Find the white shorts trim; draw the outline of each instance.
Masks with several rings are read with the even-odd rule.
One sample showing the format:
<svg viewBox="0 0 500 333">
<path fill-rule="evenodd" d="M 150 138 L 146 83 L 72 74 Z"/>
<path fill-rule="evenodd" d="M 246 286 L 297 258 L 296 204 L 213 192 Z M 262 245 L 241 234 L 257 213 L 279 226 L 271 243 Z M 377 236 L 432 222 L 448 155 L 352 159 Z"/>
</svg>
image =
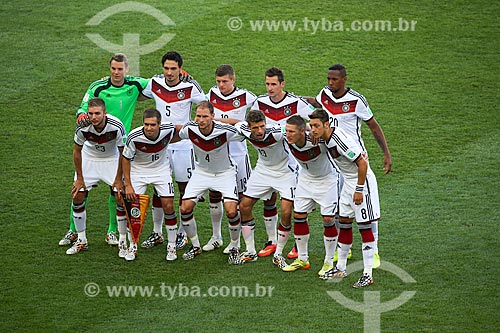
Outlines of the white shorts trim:
<svg viewBox="0 0 500 333">
<path fill-rule="evenodd" d="M 236 181 L 236 168 L 229 169 L 226 171 L 215 175 L 211 173 L 206 173 L 199 168 L 195 170 L 186 187 L 183 199 L 196 200 L 208 190 L 217 191 L 222 193 L 223 199 L 238 201 L 238 195 Z"/>
<path fill-rule="evenodd" d="M 253 171 L 248 181 L 246 190 L 243 194 L 251 198 L 266 200 L 270 199 L 273 192 L 279 192 L 282 199 L 293 201 L 295 197 L 295 191 L 297 183 L 297 174 L 291 171 L 284 173 L 278 173 L 267 170 L 263 170 L 257 167 Z"/>
<path fill-rule="evenodd" d="M 358 223 L 380 220 L 380 208 L 378 190 L 378 186 L 375 175 L 372 173 L 367 175 L 363 194 L 364 194 L 363 202 L 359 205 L 356 205 L 353 200 L 354 193 L 357 180 L 349 180 L 345 179 L 344 182 L 341 194 L 339 208 L 339 213 L 341 217 L 355 218 Z"/>
<path fill-rule="evenodd" d="M 88 190 L 97 185 L 100 180 L 111 186 L 115 179 L 118 166 L 118 158 L 104 159 L 94 159 L 82 156 L 82 172 L 86 188 Z M 76 174 L 75 172 L 74 180 L 76 180 Z"/>
<path fill-rule="evenodd" d="M 133 187 L 136 194 L 145 194 L 148 185 L 152 184 L 157 194 L 162 197 L 174 197 L 174 184 L 170 173 L 160 175 L 141 175 L 131 174 L 131 182 Z"/>
<path fill-rule="evenodd" d="M 296 189 L 294 204 L 294 212 L 310 212 L 315 208 L 317 203 L 320 207 L 321 215 L 326 216 L 332 216 L 336 214 L 338 210 L 338 176 L 333 174 L 327 178 L 315 179 L 314 180 L 307 178 L 299 177 Z"/>
</svg>

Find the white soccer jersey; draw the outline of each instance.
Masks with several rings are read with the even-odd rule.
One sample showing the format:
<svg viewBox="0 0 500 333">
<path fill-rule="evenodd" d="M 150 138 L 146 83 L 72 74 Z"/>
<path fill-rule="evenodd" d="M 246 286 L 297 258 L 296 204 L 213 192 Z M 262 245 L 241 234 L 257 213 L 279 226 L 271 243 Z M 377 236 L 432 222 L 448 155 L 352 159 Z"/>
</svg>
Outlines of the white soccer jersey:
<svg viewBox="0 0 500 333">
<path fill-rule="evenodd" d="M 362 147 L 351 138 L 345 131 L 338 127 L 334 127 L 330 138 L 324 142 L 331 156 L 334 160 L 334 162 L 340 170 L 344 177 L 345 181 L 357 180 L 358 176 L 358 168 L 355 161 L 358 159 L 363 151 Z"/>
<path fill-rule="evenodd" d="M 131 161 L 131 173 L 142 174 L 149 176 L 171 174 L 170 169 L 167 148 L 175 133 L 175 126 L 171 123 L 161 123 L 160 128 L 160 132 L 158 136 L 155 140 L 150 140 L 145 136 L 143 126 L 134 129 L 129 135 L 122 155 Z"/>
<path fill-rule="evenodd" d="M 294 95 L 286 91 L 285 97 L 280 102 L 276 103 L 271 100 L 268 94 L 260 95 L 256 100 L 251 109 L 254 110 L 259 110 L 263 112 L 266 117 L 266 123 L 271 124 L 277 124 L 282 126 L 286 126 L 286 120 L 293 115 L 298 115 L 307 120 L 308 116 L 316 109 L 312 105 L 302 98 Z"/>
<path fill-rule="evenodd" d="M 348 135 L 352 136 L 361 146 L 366 151 L 361 135 L 361 129 L 362 121 L 368 121 L 374 116 L 364 96 L 349 88 L 348 87 L 344 95 L 339 98 L 335 98 L 332 92 L 328 86 L 325 86 L 316 97 L 316 101 L 321 105 L 323 109 L 329 113 L 331 126 L 339 127 L 346 131 Z"/>
<path fill-rule="evenodd" d="M 316 179 L 324 177 L 328 177 L 332 175 L 336 175 L 337 171 L 331 160 L 329 158 L 327 149 L 324 144 L 313 145 L 306 132 L 305 137 L 306 141 L 303 147 L 299 147 L 295 144 L 288 144 L 291 152 L 301 167 L 299 174 L 299 177 L 306 177 L 310 179 Z M 324 140 L 320 140 L 321 143 Z"/>
<path fill-rule="evenodd" d="M 258 153 L 258 159 L 256 163 L 256 168 L 264 167 L 265 169 L 283 173 L 283 172 L 288 173 L 288 172 L 297 170 L 297 165 L 295 159 L 290 157 L 292 156 L 284 139 L 285 136 L 281 126 L 277 125 L 266 124 L 266 130 L 263 140 L 258 140 L 251 138 L 251 131 L 248 126 L 247 122 L 238 122 L 235 126 L 239 133 L 245 137 L 254 147 Z"/>
<path fill-rule="evenodd" d="M 257 97 L 252 93 L 244 89 L 241 89 L 237 87 L 228 95 L 223 95 L 217 86 L 213 86 L 207 95 L 208 99 L 214 107 L 215 115 L 216 118 L 230 118 L 245 121 L 246 113 L 248 109 L 252 106 Z M 231 142 L 229 146 L 231 156 L 246 155 L 247 153 L 247 147 L 246 142 Z"/>
<path fill-rule="evenodd" d="M 200 167 L 205 173 L 216 174 L 221 173 L 229 169 L 234 168 L 234 162 L 229 155 L 228 143 L 231 141 L 240 141 L 245 140 L 237 132 L 234 126 L 229 125 L 214 121 L 211 133 L 207 135 L 201 134 L 197 122 L 189 122 L 183 127 L 179 133 L 180 139 L 189 139 L 193 144 L 194 151 L 196 158 L 196 170 Z"/>
<path fill-rule="evenodd" d="M 155 100 L 156 104 L 156 108 L 162 115 L 162 122 L 170 122 L 176 125 L 184 125 L 191 120 L 191 115 L 192 105 L 207 99 L 202 89 L 196 81 L 192 80 L 188 82 L 181 81 L 174 86 L 168 86 L 162 73 L 151 78 L 146 88 L 141 92 L 146 96 Z M 187 141 L 181 141 L 170 145 L 168 150 L 191 150 L 191 144 Z"/>
<path fill-rule="evenodd" d="M 85 127 L 77 127 L 75 131 L 74 142 L 78 145 L 83 146 L 82 151 L 87 156 L 93 158 L 112 158 L 119 155 L 118 147 L 124 147 L 124 142 L 126 139 L 126 133 L 122 122 L 117 118 L 106 113 L 106 124 L 103 130 L 98 133 L 92 124 Z"/>
</svg>

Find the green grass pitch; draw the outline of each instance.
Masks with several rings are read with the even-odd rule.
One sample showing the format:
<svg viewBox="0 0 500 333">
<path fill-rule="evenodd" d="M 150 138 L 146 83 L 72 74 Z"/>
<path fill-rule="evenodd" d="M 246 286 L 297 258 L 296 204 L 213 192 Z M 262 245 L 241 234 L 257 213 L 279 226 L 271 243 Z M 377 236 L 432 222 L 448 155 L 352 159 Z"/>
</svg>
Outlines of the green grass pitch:
<svg viewBox="0 0 500 333">
<path fill-rule="evenodd" d="M 499 66 L 500 41 L 499 3 L 484 1 L 367 1 L 345 2 L 305 1 L 170 1 L 147 0 L 143 3 L 168 16 L 175 25 L 164 25 L 149 13 L 124 11 L 106 18 L 98 25 L 88 25 L 89 20 L 107 7 L 127 2 L 98 0 L 92 2 L 43 0 L 38 2 L 22 0 L 0 2 L 0 60 L 3 82 L 0 88 L 0 189 L 0 331 L 32 332 L 175 331 L 224 332 L 355 332 L 370 331 L 397 332 L 486 332 L 499 331 L 499 245 L 500 205 L 498 169 L 500 165 Z M 108 74 L 107 62 L 112 53 L 97 46 L 85 34 L 98 33 L 111 44 L 123 45 L 123 34 L 140 34 L 140 45 L 153 43 L 163 34 L 176 34 L 167 44 L 153 52 L 141 55 L 138 69 L 145 78 L 161 72 L 160 59 L 166 50 L 178 50 L 185 59 L 184 68 L 195 76 L 206 92 L 214 83 L 215 67 L 229 62 L 236 69 L 237 85 L 259 94 L 265 93 L 264 71 L 273 65 L 284 69 L 287 90 L 297 94 L 313 96 L 326 84 L 327 67 L 342 62 L 348 69 L 348 85 L 364 94 L 385 132 L 394 163 L 391 174 L 383 176 L 381 152 L 369 131 L 364 132 L 372 167 L 378 178 L 381 201 L 380 256 L 409 274 L 416 282 L 408 283 L 390 271 L 381 268 L 374 272 L 375 284 L 364 291 L 350 288 L 360 272 L 351 275 L 341 283 L 326 283 L 316 278 L 324 255 L 320 217 L 311 215 L 310 270 L 284 274 L 273 266 L 268 258 L 243 266 L 229 266 L 221 252 L 206 253 L 192 261 L 166 263 L 164 246 L 140 251 L 137 261 L 125 262 L 117 257 L 117 250 L 103 243 L 108 221 L 106 185 L 92 191 L 88 208 L 88 252 L 69 257 L 57 243 L 67 229 L 73 169 L 72 152 L 75 112 L 89 83 Z M 379 325 L 364 322 L 365 314 L 350 310 L 333 299 L 328 292 L 339 292 L 352 302 L 363 303 L 372 295 L 380 295 L 380 309 L 408 290 L 416 293 L 407 303 L 379 315 Z M 207 204 L 201 204 L 195 211 L 202 244 L 211 234 Z M 150 295 L 109 295 L 107 287 L 116 286 L 154 287 Z M 254 210 L 257 217 L 256 240 L 259 247 L 266 240 L 260 205 Z M 353 262 L 361 259 L 360 240 L 355 231 Z M 140 126 L 140 112 L 153 103 L 139 102 L 133 126 Z M 86 295 L 90 287 L 97 283 L 101 291 L 95 298 Z M 247 288 L 250 294 L 231 294 L 234 288 Z M 383 30 L 377 21 L 391 21 L 391 29 Z M 151 229 L 151 220 L 148 216 L 144 237 Z M 130 55 L 134 49 L 120 50 Z M 172 297 L 168 291 L 178 287 Z"/>
</svg>

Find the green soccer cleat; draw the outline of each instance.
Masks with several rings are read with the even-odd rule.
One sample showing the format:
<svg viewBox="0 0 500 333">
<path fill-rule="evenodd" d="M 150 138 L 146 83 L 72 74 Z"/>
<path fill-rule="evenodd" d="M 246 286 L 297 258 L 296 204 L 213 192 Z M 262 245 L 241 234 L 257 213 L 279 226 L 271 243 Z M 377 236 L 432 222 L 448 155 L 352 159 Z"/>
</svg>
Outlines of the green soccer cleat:
<svg viewBox="0 0 500 333">
<path fill-rule="evenodd" d="M 325 279 L 327 278 L 326 275 L 328 272 L 334 269 L 334 266 L 331 264 L 325 261 L 321 269 L 318 273 L 320 279 Z"/>
<path fill-rule="evenodd" d="M 380 257 L 377 251 L 375 254 L 374 252 L 374 257 L 373 264 L 372 268 L 374 269 L 379 268 L 381 264 Z"/>
<path fill-rule="evenodd" d="M 292 263 L 282 268 L 283 271 L 286 272 L 292 272 L 300 269 L 305 270 L 309 269 L 310 268 L 310 264 L 309 261 L 303 261 L 298 258 Z"/>
</svg>

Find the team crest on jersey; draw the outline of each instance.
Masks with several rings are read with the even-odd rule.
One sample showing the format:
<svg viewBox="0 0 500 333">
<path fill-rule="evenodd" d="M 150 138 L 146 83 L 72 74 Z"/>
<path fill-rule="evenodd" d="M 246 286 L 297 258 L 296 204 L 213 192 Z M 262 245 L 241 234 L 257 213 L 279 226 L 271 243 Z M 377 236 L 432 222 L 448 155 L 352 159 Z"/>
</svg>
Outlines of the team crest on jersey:
<svg viewBox="0 0 500 333">
<path fill-rule="evenodd" d="M 128 89 L 127 94 L 129 96 L 131 96 L 133 93 L 133 88 L 129 88 L 131 89 Z"/>
<path fill-rule="evenodd" d="M 349 111 L 350 109 L 350 105 L 348 103 L 344 103 L 342 106 L 342 111 L 345 113 Z"/>
<path fill-rule="evenodd" d="M 309 157 L 311 158 L 315 157 L 316 154 L 315 153 L 312 149 L 311 150 L 307 150 L 309 151 L 307 152 Z"/>
<path fill-rule="evenodd" d="M 185 94 L 182 90 L 178 92 L 177 95 L 178 99 L 181 100 L 185 98 Z"/>
<path fill-rule="evenodd" d="M 213 142 L 215 146 L 220 146 L 222 143 L 219 137 L 215 138 L 214 138 Z"/>
<path fill-rule="evenodd" d="M 237 108 L 240 107 L 241 103 L 240 100 L 236 99 L 234 99 L 232 103 L 233 107 Z"/>
<path fill-rule="evenodd" d="M 288 117 L 289 116 L 292 114 L 292 109 L 290 107 L 286 106 L 285 108 L 284 106 L 284 115 Z"/>
</svg>

